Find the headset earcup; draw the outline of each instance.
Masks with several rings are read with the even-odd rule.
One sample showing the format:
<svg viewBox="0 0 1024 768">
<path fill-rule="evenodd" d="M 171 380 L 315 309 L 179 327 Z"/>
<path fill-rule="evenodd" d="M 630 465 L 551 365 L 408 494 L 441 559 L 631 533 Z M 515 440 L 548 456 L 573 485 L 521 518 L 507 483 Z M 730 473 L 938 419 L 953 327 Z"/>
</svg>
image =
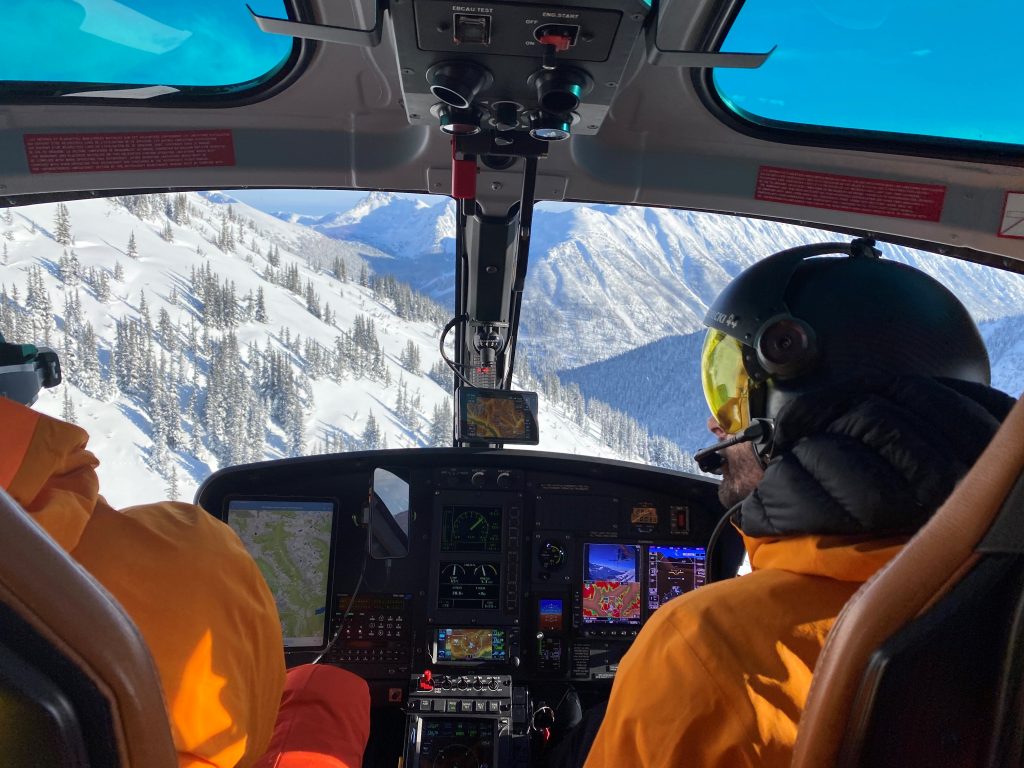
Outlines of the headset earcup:
<svg viewBox="0 0 1024 768">
<path fill-rule="evenodd" d="M 759 364 L 772 376 L 785 379 L 798 375 L 811 367 L 817 356 L 817 351 L 813 329 L 801 320 L 788 316 L 771 320 L 762 327 L 755 340 L 755 347 Z"/>
</svg>

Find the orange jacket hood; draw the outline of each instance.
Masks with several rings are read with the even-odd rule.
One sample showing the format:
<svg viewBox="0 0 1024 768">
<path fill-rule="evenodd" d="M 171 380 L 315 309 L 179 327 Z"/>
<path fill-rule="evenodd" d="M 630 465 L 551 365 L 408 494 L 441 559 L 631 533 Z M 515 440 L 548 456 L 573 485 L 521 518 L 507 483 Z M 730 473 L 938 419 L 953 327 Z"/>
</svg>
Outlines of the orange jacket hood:
<svg viewBox="0 0 1024 768">
<path fill-rule="evenodd" d="M 118 601 L 142 632 L 158 670 L 180 768 L 237 768 L 251 765 L 269 742 L 285 679 L 280 622 L 274 600 L 255 562 L 232 530 L 197 506 L 174 502 L 141 505 L 116 512 L 99 494 L 96 457 L 86 449 L 88 435 L 84 430 L 33 411 L 0 396 L 0 482 L 14 499 Z"/>
<path fill-rule="evenodd" d="M 96 506 L 101 501 L 97 476 L 95 470 L 99 463 L 95 456 L 85 449 L 89 436 L 82 428 L 45 416 L 9 399 L 0 397 L 0 424 L 4 425 L 6 436 L 0 449 L 0 483 L 23 508 L 69 553 L 77 546 Z"/>
</svg>

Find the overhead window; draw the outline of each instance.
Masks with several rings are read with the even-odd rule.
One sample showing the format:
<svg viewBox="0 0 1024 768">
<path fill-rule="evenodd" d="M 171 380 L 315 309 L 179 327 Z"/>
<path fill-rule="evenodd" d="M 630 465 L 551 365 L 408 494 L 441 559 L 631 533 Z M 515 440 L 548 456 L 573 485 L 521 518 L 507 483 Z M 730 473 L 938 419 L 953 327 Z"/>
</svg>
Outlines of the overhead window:
<svg viewBox="0 0 1024 768">
<path fill-rule="evenodd" d="M 281 76 L 296 59 L 298 43 L 291 38 L 263 33 L 255 24 L 243 0 L 9 0 L 3 4 L 3 23 L 0 27 L 0 98 L 27 96 L 105 96 L 138 100 L 179 93 L 189 97 L 235 94 L 254 90 Z M 249 0 L 258 14 L 288 18 L 291 0 Z"/>
<path fill-rule="evenodd" d="M 794 131 L 861 134 L 865 139 L 958 140 L 1024 146 L 1024 100 L 1020 99 L 1019 66 L 1020 29 L 1024 29 L 1024 4 L 1017 0 L 932 0 L 926 3 L 903 0 L 745 0 L 719 49 L 728 52 L 762 52 L 778 46 L 765 64 L 757 70 L 714 69 L 713 86 L 724 105 L 741 118 L 759 126 Z"/>
</svg>

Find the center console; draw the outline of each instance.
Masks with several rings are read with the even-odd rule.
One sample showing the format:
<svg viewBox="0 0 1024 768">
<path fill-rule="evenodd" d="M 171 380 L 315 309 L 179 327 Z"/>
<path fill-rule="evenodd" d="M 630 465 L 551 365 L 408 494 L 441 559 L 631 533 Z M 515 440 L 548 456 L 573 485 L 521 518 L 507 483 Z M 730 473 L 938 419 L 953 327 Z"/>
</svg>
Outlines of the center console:
<svg viewBox="0 0 1024 768">
<path fill-rule="evenodd" d="M 405 765 L 426 768 L 484 768 L 501 765 L 513 765 L 516 752 L 516 741 L 525 737 L 525 688 L 514 688 L 511 677 L 499 675 L 441 675 L 437 677 L 427 673 L 412 676 L 407 703 L 408 718 Z"/>
</svg>

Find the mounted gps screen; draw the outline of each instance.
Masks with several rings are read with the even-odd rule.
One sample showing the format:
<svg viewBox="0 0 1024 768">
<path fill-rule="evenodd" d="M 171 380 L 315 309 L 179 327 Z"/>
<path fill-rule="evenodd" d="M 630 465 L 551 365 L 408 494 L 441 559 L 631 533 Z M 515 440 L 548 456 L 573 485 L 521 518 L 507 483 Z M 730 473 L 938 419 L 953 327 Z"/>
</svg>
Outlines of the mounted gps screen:
<svg viewBox="0 0 1024 768">
<path fill-rule="evenodd" d="M 434 663 L 485 662 L 508 662 L 508 648 L 506 630 L 497 628 L 438 628 L 432 655 Z"/>
<path fill-rule="evenodd" d="M 539 432 L 537 418 L 539 396 L 534 392 L 471 388 L 465 387 L 458 390 L 458 441 L 477 444 L 508 443 L 536 445 L 539 441 Z"/>
<path fill-rule="evenodd" d="M 233 499 L 228 502 L 226 522 L 238 535 L 256 562 L 274 596 L 280 616 L 285 647 L 322 647 L 326 642 L 326 613 L 331 546 L 336 506 L 331 501 Z"/>
</svg>

